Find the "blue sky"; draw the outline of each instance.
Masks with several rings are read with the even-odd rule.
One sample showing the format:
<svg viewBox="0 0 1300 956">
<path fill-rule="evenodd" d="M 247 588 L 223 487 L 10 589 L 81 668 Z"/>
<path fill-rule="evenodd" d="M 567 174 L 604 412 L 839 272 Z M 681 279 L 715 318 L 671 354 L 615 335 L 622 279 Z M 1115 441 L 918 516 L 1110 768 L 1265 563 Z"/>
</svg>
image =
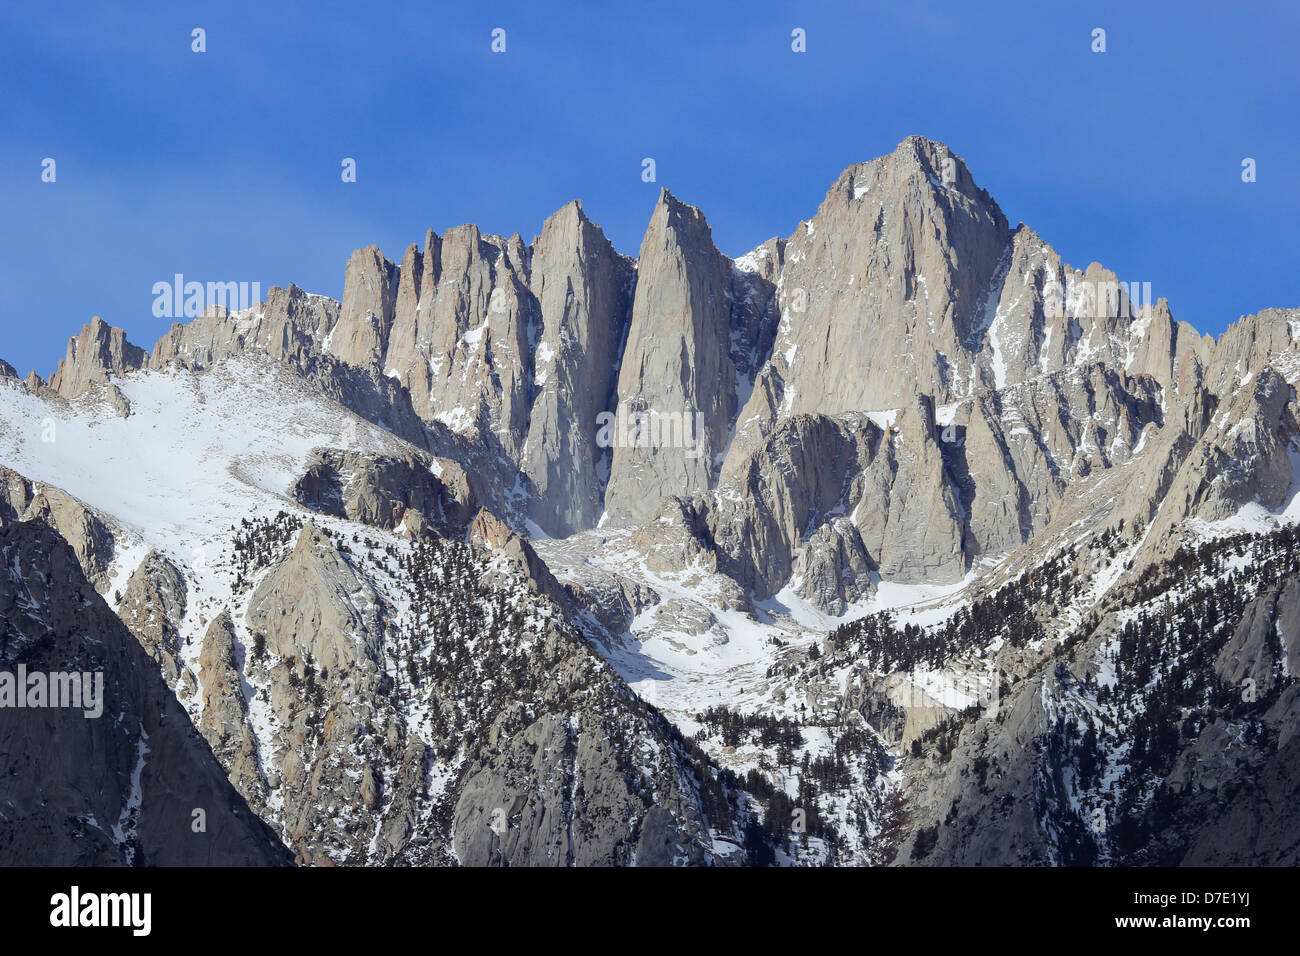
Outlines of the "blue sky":
<svg viewBox="0 0 1300 956">
<path fill-rule="evenodd" d="M 704 210 L 720 249 L 735 256 L 809 217 L 844 166 L 886 153 L 914 132 L 949 143 L 1014 223 L 1026 221 L 1074 265 L 1100 260 L 1125 280 L 1150 281 L 1178 317 L 1216 334 L 1240 315 L 1270 306 L 1297 306 L 1294 248 L 1300 201 L 1300 136 L 1295 43 L 1300 22 L 1296 4 L 970 3 L 696 3 L 643 4 L 411 3 L 12 3 L 0 8 L 0 285 L 0 358 L 48 376 L 79 326 L 97 313 L 148 348 L 170 323 L 152 316 L 152 285 L 181 271 L 188 279 L 289 284 L 339 297 L 349 251 L 374 241 L 393 259 L 426 232 L 472 221 L 487 232 L 537 234 L 545 217 L 575 196 L 621 251 L 635 255 L 660 185 Z M 357 159 L 357 183 L 340 182 L 342 158 Z M 641 182 L 641 160 L 656 159 L 658 184 Z M 1242 158 L 1256 159 L 1258 182 L 1241 182 Z M 43 158 L 57 160 L 57 182 L 40 182 Z M 491 53 L 491 30 L 506 29 L 506 53 Z M 194 27 L 206 29 L 207 53 L 190 51 Z M 792 53 L 790 33 L 804 28 L 808 52 Z M 1091 52 L 1091 31 L 1106 29 L 1106 53 Z"/>
</svg>

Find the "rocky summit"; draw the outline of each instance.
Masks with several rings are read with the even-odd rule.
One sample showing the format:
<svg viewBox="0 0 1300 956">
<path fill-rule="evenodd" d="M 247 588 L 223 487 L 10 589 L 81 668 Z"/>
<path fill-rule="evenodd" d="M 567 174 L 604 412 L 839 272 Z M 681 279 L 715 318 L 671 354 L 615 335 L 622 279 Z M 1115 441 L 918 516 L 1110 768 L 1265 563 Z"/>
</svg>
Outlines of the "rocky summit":
<svg viewBox="0 0 1300 956">
<path fill-rule="evenodd" d="M 717 250 L 705 213 L 662 189 L 635 257 L 616 250 L 579 200 L 560 207 L 529 242 L 462 225 L 419 236 L 405 250 L 358 249 L 345 264 L 342 302 L 290 286 L 239 312 L 213 307 L 143 349 L 98 316 L 80 328 L 48 380 L 0 362 L 0 772 L 0 861 L 7 864 L 623 866 L 1272 864 L 1300 863 L 1300 431 L 1300 310 L 1277 308 L 1240 318 L 1216 340 L 1175 319 L 1170 302 L 1095 263 L 1072 267 L 1026 224 L 1014 225 L 948 145 L 911 136 L 887 156 L 847 167 L 806 221 L 734 259 Z"/>
</svg>

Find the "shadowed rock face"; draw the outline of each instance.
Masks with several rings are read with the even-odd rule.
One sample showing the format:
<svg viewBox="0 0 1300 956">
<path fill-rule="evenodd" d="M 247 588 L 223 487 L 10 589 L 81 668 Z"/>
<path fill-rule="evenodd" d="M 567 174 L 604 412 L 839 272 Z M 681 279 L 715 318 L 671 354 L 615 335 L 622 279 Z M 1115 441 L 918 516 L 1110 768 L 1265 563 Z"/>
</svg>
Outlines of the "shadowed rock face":
<svg viewBox="0 0 1300 956">
<path fill-rule="evenodd" d="M 295 483 L 292 494 L 301 503 L 315 511 L 390 530 L 402 528 L 413 534 L 426 526 L 447 537 L 463 537 L 473 515 L 475 499 L 467 473 L 457 462 L 414 454 L 396 457 L 328 449 L 320 451 L 304 476 Z"/>
<path fill-rule="evenodd" d="M 1199 824 L 1194 814 L 1202 808 L 1196 806 L 1188 816 L 1188 826 L 1196 835 L 1180 863 L 1190 866 L 1296 866 L 1300 861 L 1300 815 L 1293 797 L 1300 787 L 1300 737 L 1295 733 L 1300 716 L 1300 695 L 1293 689 L 1278 705 L 1278 719 L 1285 722 L 1277 752 L 1268 756 L 1259 769 L 1240 778 L 1240 787 L 1224 786 L 1229 802 L 1217 816 L 1210 816 L 1219 808 L 1215 794 L 1207 801 Z M 1230 742 L 1226 731 L 1205 733 L 1204 750 L 1213 757 L 1219 756 Z"/>
<path fill-rule="evenodd" d="M 85 574 L 101 593 L 109 587 L 109 573 L 115 550 L 113 535 L 103 521 L 82 503 L 60 489 L 30 481 L 17 473 L 0 466 L 0 528 L 13 523 L 38 519 L 48 524 L 71 545 Z"/>
<path fill-rule="evenodd" d="M 0 825 L 0 857 L 6 865 L 284 865 L 290 858 L 281 843 L 230 784 L 222 768 L 160 676 L 158 668 L 85 579 L 72 550 L 52 529 L 38 521 L 0 528 L 0 558 L 7 572 L 0 580 L 0 670 L 14 674 L 20 662 L 28 672 L 79 672 L 103 675 L 103 716 L 88 719 L 81 708 L 0 709 L 0 773 L 7 781 Z M 207 832 L 196 832 L 197 809 Z"/>
<path fill-rule="evenodd" d="M 457 805 L 454 820 L 456 857 L 466 866 L 600 866 L 629 865 L 646 866 L 699 865 L 705 862 L 705 818 L 700 812 L 696 796 L 669 778 L 659 804 L 650 804 L 628 784 L 620 769 L 614 736 L 625 732 L 619 717 L 583 709 L 573 715 L 548 715 L 511 737 L 502 754 L 472 770 Z M 561 679 L 581 676 L 562 672 Z"/>
<path fill-rule="evenodd" d="M 1231 637 L 1219 653 L 1214 664 L 1215 670 L 1228 685 L 1239 689 L 1248 680 L 1258 696 L 1267 696 L 1279 683 L 1280 674 L 1300 674 L 1300 576 L 1291 576 L 1270 588 L 1246 608 Z"/>
<path fill-rule="evenodd" d="M 821 589 L 827 605 L 869 595 L 871 563 L 862 540 L 851 521 L 823 523 L 832 516 L 852 513 L 857 502 L 855 478 L 870 466 L 883 446 L 880 428 L 863 416 L 842 420 L 816 415 L 800 415 L 781 423 L 745 461 L 735 463 L 723 477 L 715 492 L 699 495 L 690 501 L 691 524 L 703 531 L 697 537 L 699 548 L 718 551 L 720 568 L 761 598 L 771 596 L 788 580 L 795 564 L 802 562 L 802 576 L 811 590 Z M 806 529 L 821 526 L 821 537 L 804 548 Z M 845 568 L 855 572 L 845 577 Z"/>
</svg>

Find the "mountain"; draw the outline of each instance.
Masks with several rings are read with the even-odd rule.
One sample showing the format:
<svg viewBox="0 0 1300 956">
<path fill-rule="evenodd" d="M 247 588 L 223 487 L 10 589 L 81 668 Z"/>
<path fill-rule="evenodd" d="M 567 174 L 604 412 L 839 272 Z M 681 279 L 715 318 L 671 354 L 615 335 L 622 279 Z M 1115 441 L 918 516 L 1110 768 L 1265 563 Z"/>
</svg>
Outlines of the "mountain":
<svg viewBox="0 0 1300 956">
<path fill-rule="evenodd" d="M 235 788 L 142 647 L 86 580 L 71 548 L 50 526 L 38 518 L 0 528 L 0 556 L 8 573 L 0 580 L 0 656 L 8 673 L 33 675 L 33 684 L 17 689 L 27 695 L 28 709 L 0 708 L 0 749 L 7 786 L 0 822 L 0 858 L 8 865 L 38 863 L 63 865 L 264 866 L 289 864 L 289 854 Z M 38 699 L 34 677 L 57 674 L 81 675 L 82 707 L 30 707 Z"/>
<path fill-rule="evenodd" d="M 1094 263 L 1074 269 L 1025 225 L 1014 226 L 948 146 L 911 136 L 890 155 L 845 169 L 811 219 L 733 260 L 716 249 L 704 213 L 661 190 L 636 259 L 620 254 L 575 201 L 554 213 L 531 244 L 458 225 L 389 259 L 373 245 L 351 255 L 341 303 L 291 286 L 240 312 L 214 307 L 142 350 L 97 317 L 80 331 L 49 381 L 0 366 L 0 523 L 56 535 L 224 769 L 227 781 L 299 864 L 1129 864 L 1295 862 L 1300 825 L 1283 809 L 1294 784 L 1300 428 L 1300 310 L 1272 309 L 1239 320 L 1215 340 L 1174 319 L 1168 301 Z"/>
</svg>

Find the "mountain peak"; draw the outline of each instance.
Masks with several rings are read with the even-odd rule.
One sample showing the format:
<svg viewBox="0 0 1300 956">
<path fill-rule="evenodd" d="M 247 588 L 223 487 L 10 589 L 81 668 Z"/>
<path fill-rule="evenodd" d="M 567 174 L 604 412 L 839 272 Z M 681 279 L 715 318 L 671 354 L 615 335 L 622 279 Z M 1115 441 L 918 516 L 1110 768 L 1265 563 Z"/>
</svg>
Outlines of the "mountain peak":
<svg viewBox="0 0 1300 956">
<path fill-rule="evenodd" d="M 139 366 L 144 356 L 98 316 L 71 340 L 54 382 L 74 403 L 0 375 L 0 487 L 0 553 L 13 522 L 49 521 L 102 594 L 127 581 L 115 612 L 140 645 L 124 662 L 155 685 L 129 712 L 146 720 L 175 695 L 239 791 L 306 863 L 760 862 L 771 816 L 733 820 L 731 787 L 752 811 L 789 810 L 762 769 L 781 766 L 823 833 L 787 843 L 792 862 L 1058 862 L 1083 805 L 1146 807 L 1165 782 L 1197 834 L 1221 789 L 1267 763 L 1298 713 L 1267 701 L 1235 713 L 1267 731 L 1238 735 L 1248 757 L 1237 771 L 1201 759 L 1224 751 L 1213 640 L 1234 681 L 1246 674 L 1295 698 L 1296 648 L 1300 576 L 1266 594 L 1300 559 L 1294 527 L 1209 554 L 1207 537 L 1296 521 L 1300 312 L 1267 311 L 1210 342 L 1189 333 L 1143 290 L 1140 310 L 1117 304 L 1118 277 L 1096 264 L 1076 270 L 1025 225 L 1014 230 L 946 144 L 910 136 L 888 155 L 846 168 L 812 218 L 734 262 L 716 250 L 703 212 L 660 189 L 634 266 L 571 199 L 548 217 L 531 246 L 465 225 L 406 246 L 396 265 L 370 244 L 348 257 L 343 302 L 278 287 L 251 313 L 213 309 L 160 339 L 149 367 L 180 363 L 195 374 L 140 373 L 125 397 L 107 379 Z M 115 611 L 89 592 L 59 594 L 42 566 L 30 623 L 103 625 Z M 1197 707 L 1186 732 L 1160 744 L 1148 719 L 1176 697 Z M 1062 734 L 1072 715 L 1098 719 L 1085 762 Z M 52 805 L 74 823 L 91 787 L 84 775 Z M 150 724 L 148 773 L 169 773 L 162 728 Z M 1090 827 L 1107 862 L 1147 859 Z M 105 720 L 128 759 L 146 735 Z M 133 761 L 108 758 L 100 775 L 129 785 Z M 1037 784 L 1058 769 L 1081 790 L 1059 793 Z M 95 819 L 131 819 L 115 795 Z M 1296 790 L 1293 773 L 1268 796 L 1272 808 Z M 1200 766 L 1212 787 L 1185 798 Z M 1219 815 L 1231 851 L 1238 817 Z M 644 709 L 619 677 L 647 692 Z M 110 752 L 92 739 L 77 756 Z"/>
<path fill-rule="evenodd" d="M 119 375 L 145 367 L 146 352 L 126 341 L 124 330 L 110 325 L 97 315 L 84 326 L 79 334 L 69 339 L 66 357 L 61 361 L 50 381 L 51 386 L 66 398 L 82 393 L 91 382 L 106 381 L 110 375 Z"/>
</svg>

